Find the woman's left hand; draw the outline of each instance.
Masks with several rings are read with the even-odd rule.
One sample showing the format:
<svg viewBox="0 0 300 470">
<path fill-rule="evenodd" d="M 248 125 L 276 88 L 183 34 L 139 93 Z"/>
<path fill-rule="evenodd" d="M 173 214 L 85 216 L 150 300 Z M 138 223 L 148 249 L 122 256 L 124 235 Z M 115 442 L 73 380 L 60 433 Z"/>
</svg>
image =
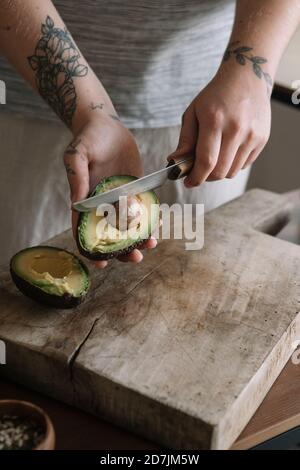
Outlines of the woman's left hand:
<svg viewBox="0 0 300 470">
<path fill-rule="evenodd" d="M 87 197 L 89 193 L 102 178 L 111 175 L 126 175 L 141 176 L 143 172 L 141 159 L 136 142 L 131 132 L 123 126 L 121 122 L 102 111 L 93 111 L 82 124 L 78 131 L 74 133 L 74 137 L 71 143 L 67 148 L 64 155 L 64 162 L 70 187 L 72 203 Z M 120 256 L 118 260 L 123 261 L 137 263 L 143 260 L 143 256 L 140 250 L 136 249 L 129 254 Z M 154 249 L 157 243 L 155 238 L 151 237 L 143 243 L 143 246 L 139 249 Z M 79 214 L 77 211 L 72 211 L 72 222 L 74 237 L 76 238 L 77 227 Z M 100 268 L 107 266 L 107 261 L 99 261 L 94 263 Z"/>
</svg>

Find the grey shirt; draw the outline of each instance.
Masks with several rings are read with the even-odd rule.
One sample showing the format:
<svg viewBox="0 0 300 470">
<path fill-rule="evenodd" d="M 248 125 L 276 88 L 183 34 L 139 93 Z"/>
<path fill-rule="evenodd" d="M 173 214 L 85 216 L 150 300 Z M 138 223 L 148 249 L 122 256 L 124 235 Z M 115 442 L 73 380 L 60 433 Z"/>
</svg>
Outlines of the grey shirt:
<svg viewBox="0 0 300 470">
<path fill-rule="evenodd" d="M 223 55 L 232 28 L 235 0 L 58 0 L 53 1 L 85 57 L 108 91 L 123 122 L 131 128 L 176 126 L 180 123 L 182 113 L 196 94 L 208 83 L 215 73 Z M 24 115 L 48 119 L 54 117 L 47 107 L 11 68 L 5 61 L 1 59 L 0 68 L 0 78 L 6 81 L 7 89 L 7 103 L 5 110 L 18 112 Z"/>
</svg>

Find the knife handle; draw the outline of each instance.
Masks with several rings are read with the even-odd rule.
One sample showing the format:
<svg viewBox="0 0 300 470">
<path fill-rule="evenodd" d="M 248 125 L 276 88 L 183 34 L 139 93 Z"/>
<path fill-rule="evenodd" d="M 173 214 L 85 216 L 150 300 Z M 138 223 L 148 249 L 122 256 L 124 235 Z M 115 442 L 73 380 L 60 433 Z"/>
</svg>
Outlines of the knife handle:
<svg viewBox="0 0 300 470">
<path fill-rule="evenodd" d="M 183 160 L 183 162 L 179 164 L 169 172 L 168 178 L 171 180 L 176 180 L 184 177 L 188 175 L 192 169 L 194 162 L 194 157 L 192 156 L 179 156 L 177 157 L 173 157 L 169 162 L 167 166 L 168 167 L 175 164 L 176 163 L 181 160 Z"/>
</svg>

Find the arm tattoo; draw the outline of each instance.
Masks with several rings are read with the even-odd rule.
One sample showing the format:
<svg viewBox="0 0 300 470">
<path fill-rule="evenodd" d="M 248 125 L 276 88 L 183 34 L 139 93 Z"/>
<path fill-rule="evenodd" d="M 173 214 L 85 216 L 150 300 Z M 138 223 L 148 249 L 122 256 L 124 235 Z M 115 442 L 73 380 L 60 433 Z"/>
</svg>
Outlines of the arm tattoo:
<svg viewBox="0 0 300 470">
<path fill-rule="evenodd" d="M 255 56 L 250 53 L 253 49 L 252 47 L 244 46 L 238 46 L 239 40 L 230 44 L 225 52 L 223 59 L 225 61 L 229 60 L 231 56 L 235 57 L 237 63 L 244 66 L 247 62 L 252 64 L 252 69 L 256 76 L 260 79 L 264 79 L 266 83 L 269 90 L 272 89 L 273 84 L 271 76 L 266 72 L 264 72 L 261 65 L 267 63 L 267 59 L 263 57 L 259 56 Z"/>
<path fill-rule="evenodd" d="M 35 48 L 34 55 L 27 58 L 31 69 L 35 72 L 36 84 L 38 91 L 45 100 L 70 128 L 77 104 L 77 96 L 74 81 L 74 77 L 83 77 L 87 75 L 88 71 L 88 67 L 79 63 L 80 54 L 74 43 L 70 33 L 65 29 L 56 28 L 52 19 L 48 15 L 45 22 L 41 28 L 42 35 Z"/>
</svg>

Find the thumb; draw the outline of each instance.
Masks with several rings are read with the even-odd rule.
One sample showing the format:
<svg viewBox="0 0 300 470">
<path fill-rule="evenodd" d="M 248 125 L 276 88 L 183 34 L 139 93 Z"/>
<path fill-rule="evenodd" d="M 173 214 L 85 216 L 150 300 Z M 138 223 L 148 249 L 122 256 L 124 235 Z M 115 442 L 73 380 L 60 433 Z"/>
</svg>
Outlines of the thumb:
<svg viewBox="0 0 300 470">
<path fill-rule="evenodd" d="M 70 143 L 70 144 L 65 151 L 64 156 L 64 163 L 70 188 L 71 203 L 73 203 L 79 200 L 86 198 L 89 192 L 89 163 L 86 149 L 80 140 L 77 140 Z M 75 236 L 79 214 L 74 209 L 72 212 L 72 224 L 74 236 Z"/>
<path fill-rule="evenodd" d="M 189 107 L 183 115 L 182 120 L 182 124 L 178 144 L 176 151 L 169 155 L 167 159 L 170 160 L 175 157 L 184 155 L 193 152 L 195 148 L 197 143 L 198 127 L 198 121 L 193 107 Z"/>
</svg>

